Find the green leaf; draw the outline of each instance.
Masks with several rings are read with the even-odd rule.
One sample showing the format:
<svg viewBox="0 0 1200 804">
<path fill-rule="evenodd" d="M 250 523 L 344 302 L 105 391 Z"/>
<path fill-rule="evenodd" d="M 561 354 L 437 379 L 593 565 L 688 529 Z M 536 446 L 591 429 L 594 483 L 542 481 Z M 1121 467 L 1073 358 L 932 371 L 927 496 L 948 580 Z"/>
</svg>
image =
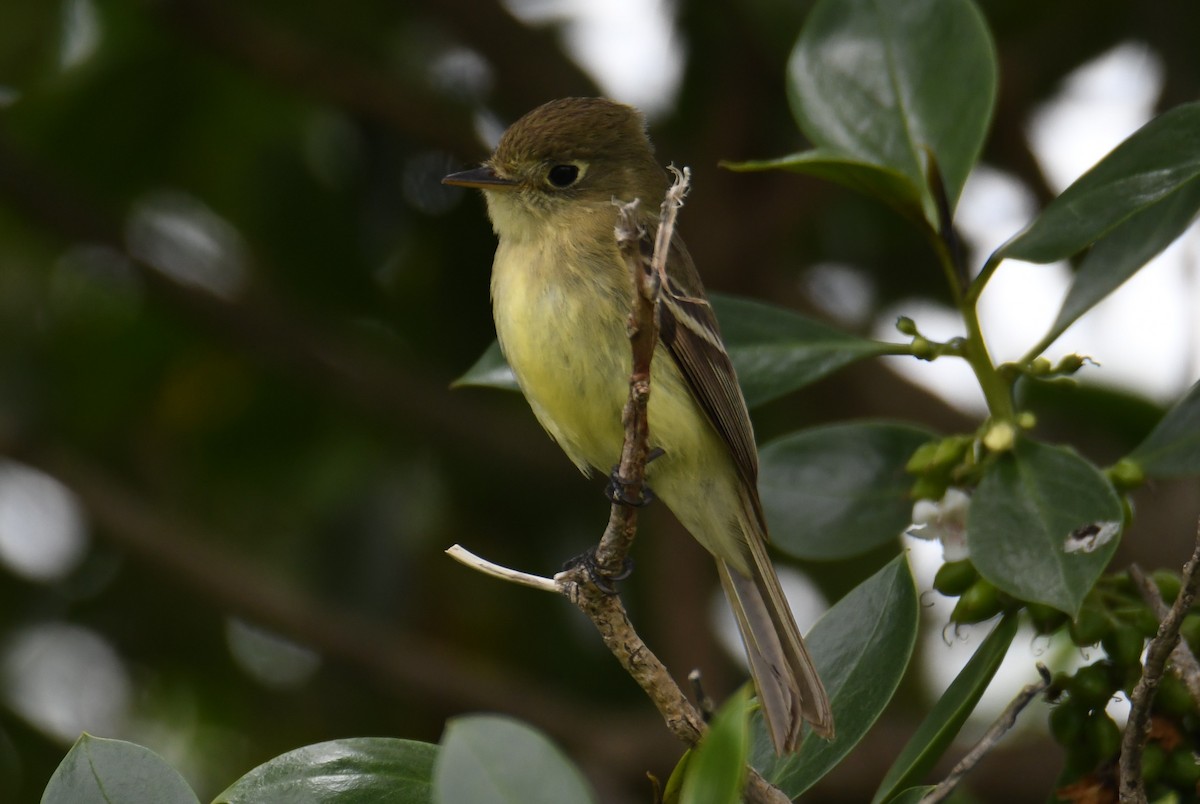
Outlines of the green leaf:
<svg viewBox="0 0 1200 804">
<path fill-rule="evenodd" d="M 991 259 L 1008 258 L 1040 263 L 1048 263 L 1069 257 L 1113 231 L 1139 213 L 1161 202 L 1200 175 L 1200 102 L 1192 102 L 1174 108 L 1152 120 L 1128 138 L 1048 205 L 1028 227 L 1001 247 Z"/>
<path fill-rule="evenodd" d="M 786 309 L 754 301 L 711 293 L 710 298 L 721 325 L 723 336 L 749 407 L 757 406 L 811 383 L 859 359 L 902 351 L 902 346 L 860 338 Z M 493 342 L 467 373 L 454 382 L 454 386 L 479 386 L 515 390 L 519 389 L 497 343 Z"/>
<path fill-rule="evenodd" d="M 519 391 L 519 386 L 500 348 L 498 341 L 493 340 L 484 352 L 468 370 L 451 384 L 452 388 L 468 386 L 497 388 L 502 390 Z"/>
<path fill-rule="evenodd" d="M 315 804 L 335 799 L 340 804 L 420 804 L 431 801 L 432 771 L 439 747 L 427 743 L 391 738 L 351 738 L 320 743 L 290 751 L 264 763 L 242 777 L 215 799 L 214 804 Z"/>
<path fill-rule="evenodd" d="M 856 556 L 897 538 L 912 519 L 911 478 L 904 467 L 916 448 L 935 437 L 932 432 L 912 426 L 882 422 L 856 422 L 827 426 L 794 433 L 765 445 L 760 452 L 761 467 L 759 488 L 774 545 L 790 555 L 811 560 L 834 560 Z"/>
<path fill-rule="evenodd" d="M 1021 439 L 1012 453 L 1002 456 L 990 466 L 972 498 L 967 524 L 967 541 L 973 563 L 984 578 L 1021 601 L 1044 603 L 1073 616 L 1116 550 L 1123 519 L 1122 505 L 1110 483 L 1093 465 L 1069 449 Z M 1098 537 L 1089 538 L 1089 529 L 1101 529 Z"/>
<path fill-rule="evenodd" d="M 198 804 L 198 799 L 180 774 L 162 758 L 147 748 L 125 741 L 93 737 L 85 733 L 76 742 L 50 778 L 41 800 L 42 804 Z"/>
<path fill-rule="evenodd" d="M 718 711 L 701 743 L 688 763 L 682 787 L 681 804 L 739 804 L 743 799 L 746 777 L 746 763 L 750 745 L 749 715 L 750 711 L 750 688 L 744 685 Z"/>
<path fill-rule="evenodd" d="M 748 406 L 753 408 L 810 384 L 859 359 L 902 351 L 897 345 L 860 338 L 789 310 L 755 301 L 712 293 L 710 298 L 720 323 L 723 338 L 736 372 Z"/>
<path fill-rule="evenodd" d="M 1076 320 L 1117 288 L 1181 235 L 1190 225 L 1200 205 L 1200 177 L 1181 185 L 1157 203 L 1138 211 L 1096 243 L 1083 259 L 1056 319 L 1042 343 L 1044 348 L 1056 339 Z"/>
<path fill-rule="evenodd" d="M 926 795 L 935 789 L 933 785 L 907 788 L 891 800 L 891 804 L 920 804 Z"/>
<path fill-rule="evenodd" d="M 917 212 L 938 229 L 936 206 L 927 182 L 927 150 L 937 160 L 951 207 L 955 205 L 967 176 L 978 157 L 989 125 L 996 93 L 996 52 L 984 18 L 970 0 L 908 0 L 900 4 L 871 0 L 821 0 L 812 9 L 787 65 L 789 100 L 799 126 L 818 149 L 895 172 L 919 190 Z"/>
<path fill-rule="evenodd" d="M 663 790 L 662 804 L 679 804 L 683 783 L 687 776 L 691 761 L 695 754 L 695 748 L 686 750 L 674 768 Z"/>
<path fill-rule="evenodd" d="M 840 762 L 865 735 L 891 699 L 904 674 L 915 644 L 919 615 L 918 597 L 904 556 L 900 555 L 849 593 L 820 620 L 805 639 L 830 698 L 836 726 L 836 738 L 829 742 L 809 733 L 796 754 L 776 756 L 759 714 L 754 717 L 754 739 L 750 763 L 793 798 L 809 788 Z"/>
<path fill-rule="evenodd" d="M 458 804 L 465 801 L 480 804 L 591 804 L 595 799 L 579 771 L 556 746 L 538 731 L 511 718 L 493 715 L 475 715 L 449 720 L 435 768 L 434 801 L 438 804 Z"/>
<path fill-rule="evenodd" d="M 931 710 L 889 770 L 872 800 L 872 804 L 899 800 L 898 793 L 913 785 L 928 772 L 951 744 L 988 686 L 1003 660 L 1017 632 L 1019 620 L 1014 615 L 1003 618 L 979 646 L 975 653 Z"/>
<path fill-rule="evenodd" d="M 1160 477 L 1174 477 L 1200 473 L 1200 382 L 1196 382 L 1188 392 L 1159 422 L 1141 444 L 1127 457 L 1138 464 L 1146 475 Z"/>
<path fill-rule="evenodd" d="M 721 162 L 721 166 L 737 172 L 754 172 L 772 170 L 781 170 L 804 174 L 834 182 L 867 196 L 875 198 L 891 206 L 904 215 L 923 221 L 921 188 L 908 177 L 894 170 L 823 149 L 815 149 L 775 159 L 734 162 Z"/>
</svg>

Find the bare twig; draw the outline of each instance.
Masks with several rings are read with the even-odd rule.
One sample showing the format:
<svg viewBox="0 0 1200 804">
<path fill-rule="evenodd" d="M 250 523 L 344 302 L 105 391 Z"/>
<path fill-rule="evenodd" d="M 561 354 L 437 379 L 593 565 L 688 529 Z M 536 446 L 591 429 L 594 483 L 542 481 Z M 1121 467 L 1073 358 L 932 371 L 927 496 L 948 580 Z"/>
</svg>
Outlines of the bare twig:
<svg viewBox="0 0 1200 804">
<path fill-rule="evenodd" d="M 1047 689 L 1051 682 L 1051 675 L 1044 665 L 1037 663 L 1040 680 L 1023 688 L 1009 704 L 980 740 L 960 761 L 943 781 L 921 799 L 921 804 L 936 804 L 947 799 L 962 780 L 996 745 L 1014 725 L 1018 716 L 1033 699 Z"/>
<path fill-rule="evenodd" d="M 1200 664 L 1185 640 L 1180 640 L 1171 654 L 1171 667 L 1184 683 L 1192 699 L 1200 708 Z M 1156 585 L 1137 564 L 1132 564 L 1127 571 L 1144 599 L 1151 608 L 1160 623 L 1168 616 L 1170 609 L 1163 600 Z"/>
<path fill-rule="evenodd" d="M 1121 745 L 1119 799 L 1122 804 L 1142 804 L 1147 801 L 1142 775 L 1142 752 L 1147 739 L 1150 719 L 1150 707 L 1167 662 L 1179 637 L 1179 628 L 1196 595 L 1200 580 L 1197 570 L 1200 565 L 1200 525 L 1198 525 L 1195 547 L 1191 556 L 1183 567 L 1181 589 L 1172 607 L 1160 624 L 1157 634 L 1149 645 L 1142 674 L 1131 695 L 1131 708 Z"/>
<path fill-rule="evenodd" d="M 523 572 L 500 565 L 477 556 L 460 545 L 456 544 L 445 551 L 447 555 L 459 562 L 484 574 L 531 588 L 555 593 L 559 592 L 559 588 L 554 579 Z"/>
</svg>

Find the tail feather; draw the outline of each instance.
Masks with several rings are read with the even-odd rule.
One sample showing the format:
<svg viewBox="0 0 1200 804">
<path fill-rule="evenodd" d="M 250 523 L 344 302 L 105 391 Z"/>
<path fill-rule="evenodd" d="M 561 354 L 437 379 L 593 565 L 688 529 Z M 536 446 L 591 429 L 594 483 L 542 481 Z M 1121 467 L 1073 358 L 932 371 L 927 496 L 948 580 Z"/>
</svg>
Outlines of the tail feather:
<svg viewBox="0 0 1200 804">
<path fill-rule="evenodd" d="M 833 717 L 827 694 L 805 646 L 765 549 L 764 540 L 756 534 L 747 540 L 751 561 L 749 576 L 723 560 L 718 559 L 719 576 L 739 624 L 768 731 L 779 754 L 795 751 L 800 742 L 803 723 L 808 721 L 816 733 L 830 740 L 834 735 Z"/>
</svg>

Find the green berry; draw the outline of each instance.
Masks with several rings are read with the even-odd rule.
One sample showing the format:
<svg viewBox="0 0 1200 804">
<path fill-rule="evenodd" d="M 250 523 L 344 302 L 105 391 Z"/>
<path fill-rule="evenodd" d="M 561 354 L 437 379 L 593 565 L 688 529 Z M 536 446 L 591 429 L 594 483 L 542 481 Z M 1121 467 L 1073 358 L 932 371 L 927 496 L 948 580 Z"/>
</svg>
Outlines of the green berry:
<svg viewBox="0 0 1200 804">
<path fill-rule="evenodd" d="M 1196 706 L 1185 684 L 1172 672 L 1167 672 L 1160 678 L 1152 706 L 1155 711 L 1180 717 L 1196 712 Z"/>
<path fill-rule="evenodd" d="M 1070 623 L 1069 628 L 1070 637 L 1075 644 L 1081 647 L 1093 645 L 1101 641 L 1113 628 L 1113 623 L 1107 611 L 1098 606 L 1089 606 L 1086 601 L 1084 606 L 1075 620 Z"/>
<path fill-rule="evenodd" d="M 1134 625 L 1122 624 L 1103 637 L 1101 643 L 1108 656 L 1118 668 L 1140 667 L 1141 656 L 1145 645 L 1145 640 L 1142 634 Z"/>
<path fill-rule="evenodd" d="M 1170 607 L 1178 596 L 1181 588 L 1181 579 L 1178 573 L 1169 570 L 1161 569 L 1154 572 L 1151 577 L 1165 603 Z"/>
<path fill-rule="evenodd" d="M 931 465 L 940 443 L 939 441 L 930 441 L 919 446 L 914 452 L 906 464 L 906 471 L 913 474 L 918 474 L 927 470 Z"/>
<path fill-rule="evenodd" d="M 1104 707 L 1116 692 L 1118 685 L 1113 676 L 1113 665 L 1107 661 L 1101 661 L 1082 668 L 1077 671 L 1068 688 L 1070 694 L 1078 703 L 1089 708 Z"/>
<path fill-rule="evenodd" d="M 960 624 L 971 624 L 985 621 L 999 614 L 1003 608 L 998 589 L 985 579 L 980 578 L 962 593 L 951 615 L 951 621 Z"/>
<path fill-rule="evenodd" d="M 1191 649 L 1195 654 L 1200 648 L 1200 613 L 1196 612 L 1191 612 L 1183 617 L 1180 629 L 1180 635 L 1187 643 Z"/>
<path fill-rule="evenodd" d="M 1052 633 L 1058 630 L 1068 619 L 1066 614 L 1052 607 L 1038 603 L 1027 603 L 1026 607 L 1037 633 L 1043 635 Z"/>
<path fill-rule="evenodd" d="M 1162 775 L 1165 767 L 1167 756 L 1162 746 L 1156 743 L 1149 743 L 1143 747 L 1142 762 L 1142 772 L 1143 780 L 1148 784 L 1154 784 Z"/>
<path fill-rule="evenodd" d="M 1120 729 L 1117 725 L 1102 709 L 1089 717 L 1085 725 L 1085 737 L 1094 756 L 1098 762 L 1103 762 L 1116 756 L 1120 749 L 1122 734 Z"/>
<path fill-rule="evenodd" d="M 1168 780 L 1179 788 L 1194 791 L 1198 782 L 1200 782 L 1200 763 L 1197 762 L 1197 758 L 1191 749 L 1181 746 L 1167 757 L 1164 773 Z"/>
<path fill-rule="evenodd" d="M 1068 701 L 1054 706 L 1051 710 L 1049 717 L 1049 724 L 1051 733 L 1056 741 L 1064 746 L 1071 746 L 1080 738 L 1087 718 L 1087 710 L 1073 701 Z"/>
<path fill-rule="evenodd" d="M 979 574 L 969 559 L 944 563 L 936 573 L 933 583 L 933 588 L 943 595 L 952 597 L 962 595 L 979 579 Z"/>
<path fill-rule="evenodd" d="M 1106 473 L 1111 482 L 1119 489 L 1133 489 L 1142 485 L 1145 480 L 1144 472 L 1140 464 L 1125 457 L 1109 468 Z"/>
</svg>

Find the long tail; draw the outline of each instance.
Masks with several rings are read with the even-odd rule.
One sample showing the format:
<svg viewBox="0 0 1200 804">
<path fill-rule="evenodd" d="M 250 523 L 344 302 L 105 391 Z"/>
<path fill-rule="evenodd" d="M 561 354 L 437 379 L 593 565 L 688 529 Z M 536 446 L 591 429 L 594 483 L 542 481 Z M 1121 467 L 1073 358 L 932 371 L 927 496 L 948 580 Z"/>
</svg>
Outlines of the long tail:
<svg viewBox="0 0 1200 804">
<path fill-rule="evenodd" d="M 722 559 L 717 560 L 721 581 L 739 624 L 767 728 L 777 753 L 794 752 L 799 745 L 804 721 L 808 721 L 816 733 L 829 740 L 834 736 L 833 717 L 827 694 L 802 639 L 765 548 L 765 539 L 753 533 L 747 540 L 752 561 L 750 577 L 745 575 Z"/>
</svg>

